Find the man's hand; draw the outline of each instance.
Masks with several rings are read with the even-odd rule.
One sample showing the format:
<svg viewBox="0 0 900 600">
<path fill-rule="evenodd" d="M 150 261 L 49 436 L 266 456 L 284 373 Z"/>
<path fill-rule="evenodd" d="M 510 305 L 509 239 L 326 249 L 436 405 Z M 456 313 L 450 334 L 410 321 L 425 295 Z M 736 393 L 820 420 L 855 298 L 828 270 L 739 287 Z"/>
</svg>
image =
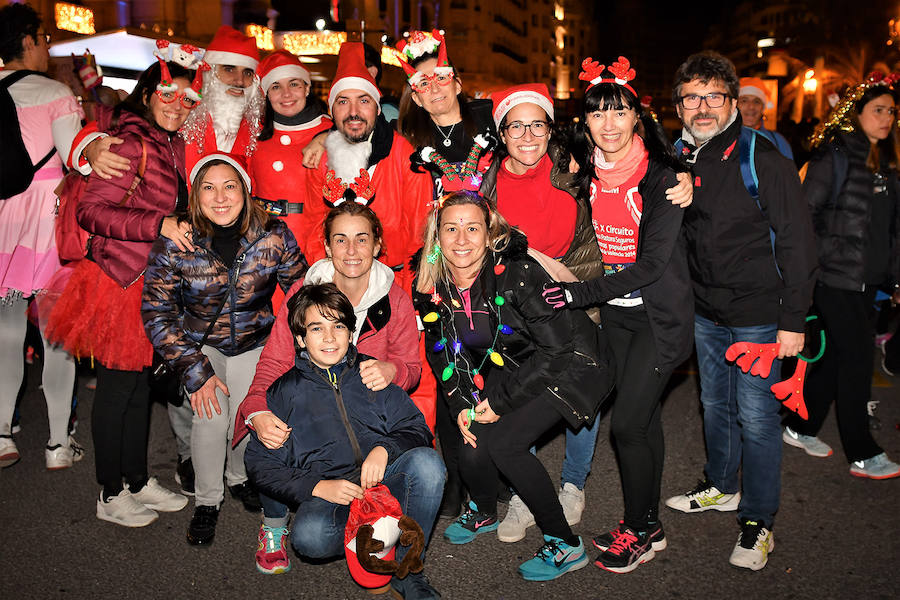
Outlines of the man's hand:
<svg viewBox="0 0 900 600">
<path fill-rule="evenodd" d="M 372 359 L 360 362 L 360 373 L 363 384 L 373 391 L 379 391 L 385 388 L 392 382 L 397 370 L 396 366 L 392 363 L 385 361 L 381 361 Z"/>
<path fill-rule="evenodd" d="M 250 421 L 250 425 L 256 432 L 259 439 L 266 448 L 274 450 L 282 447 L 292 430 L 285 423 L 271 412 L 264 412 L 254 416 Z"/>
<path fill-rule="evenodd" d="M 212 410 L 214 409 L 217 415 L 222 413 L 216 394 L 216 389 L 220 389 L 226 396 L 230 394 L 227 387 L 216 375 L 212 375 L 203 385 L 200 389 L 190 395 L 191 406 L 194 413 L 202 417 L 204 408 L 208 419 L 212 419 Z"/>
<path fill-rule="evenodd" d="M 778 359 L 797 356 L 803 348 L 805 344 L 805 334 L 783 330 L 777 330 L 776 340 L 780 345 L 779 350 Z"/>
<path fill-rule="evenodd" d="M 693 186 L 690 173 L 683 172 L 675 174 L 678 180 L 677 185 L 666 190 L 666 196 L 673 204 L 685 209 L 692 203 L 693 193 Z"/>
<path fill-rule="evenodd" d="M 335 504 L 347 505 L 351 503 L 353 499 L 360 499 L 364 497 L 363 489 L 359 486 L 353 483 L 343 479 L 335 480 L 320 480 L 312 490 L 312 496 L 317 497 Z"/>
<path fill-rule="evenodd" d="M 168 216 L 163 219 L 160 234 L 169 239 L 182 251 L 192 252 L 194 247 L 191 241 L 191 225 L 185 221 L 179 221 L 178 217 Z"/>
<path fill-rule="evenodd" d="M 324 141 L 328 134 L 327 131 L 316 135 L 307 146 L 302 149 L 303 159 L 302 163 L 304 167 L 315 169 L 318 168 L 320 162 L 325 152 Z"/>
<path fill-rule="evenodd" d="M 115 177 L 122 177 L 129 169 L 131 164 L 129 160 L 113 152 L 111 146 L 123 143 L 123 139 L 113 136 L 108 136 L 91 141 L 83 150 L 83 154 L 94 172 L 103 179 L 109 180 Z"/>
<path fill-rule="evenodd" d="M 381 446 L 375 446 L 370 452 L 364 461 L 361 466 L 361 484 L 363 489 L 368 489 L 380 483 L 383 479 L 388 460 L 388 454 L 386 449 Z"/>
</svg>

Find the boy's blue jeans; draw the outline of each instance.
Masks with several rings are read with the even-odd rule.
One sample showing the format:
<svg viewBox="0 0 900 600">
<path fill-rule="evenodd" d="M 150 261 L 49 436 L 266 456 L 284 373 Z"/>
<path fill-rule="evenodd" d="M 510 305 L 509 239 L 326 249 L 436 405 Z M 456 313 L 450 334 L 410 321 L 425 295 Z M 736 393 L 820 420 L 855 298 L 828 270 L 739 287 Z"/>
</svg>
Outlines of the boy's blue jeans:
<svg viewBox="0 0 900 600">
<path fill-rule="evenodd" d="M 421 527 L 425 536 L 426 548 L 431 535 L 442 496 L 446 475 L 444 463 L 436 451 L 427 447 L 419 447 L 407 451 L 387 466 L 382 483 L 387 486 L 399 503 L 404 514 L 414 519 Z M 291 532 L 291 543 L 299 554 L 312 558 L 327 558 L 344 555 L 344 532 L 349 513 L 349 505 L 339 505 L 314 497 L 299 504 Z M 286 525 L 289 507 L 263 494 L 259 494 L 266 519 L 283 517 Z M 408 548 L 398 544 L 396 558 L 401 561 Z"/>
<path fill-rule="evenodd" d="M 776 342 L 777 325 L 730 327 L 717 324 L 696 314 L 695 319 L 695 339 L 700 377 L 704 427 L 707 450 L 706 476 L 722 493 L 734 493 L 743 489 L 738 512 L 738 519 L 760 520 L 770 529 L 780 502 L 782 435 L 779 413 L 781 406 L 769 388 L 781 379 L 781 361 L 775 359 L 768 379 L 743 373 L 739 367 L 726 361 L 725 352 L 730 345 L 738 341 L 769 343 Z M 738 476 L 739 468 L 742 472 L 742 486 Z"/>
</svg>

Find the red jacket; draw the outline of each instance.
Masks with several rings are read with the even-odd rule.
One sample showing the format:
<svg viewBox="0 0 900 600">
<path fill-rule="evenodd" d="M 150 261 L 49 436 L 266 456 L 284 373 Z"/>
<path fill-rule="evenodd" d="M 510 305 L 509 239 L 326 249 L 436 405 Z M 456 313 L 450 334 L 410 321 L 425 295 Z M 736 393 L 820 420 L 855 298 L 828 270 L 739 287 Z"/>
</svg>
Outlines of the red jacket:
<svg viewBox="0 0 900 600">
<path fill-rule="evenodd" d="M 91 257 L 103 271 L 124 288 L 136 281 L 145 270 L 151 246 L 159 235 L 163 218 L 174 211 L 178 189 L 178 177 L 185 179 L 184 142 L 178 135 L 171 135 L 130 112 L 122 111 L 117 126 L 112 127 L 111 121 L 113 109 L 99 106 L 97 124 L 100 129 L 125 140 L 115 151 L 132 162 L 130 169 L 121 177 L 105 180 L 92 173 L 85 192 L 80 199 L 76 215 L 79 225 L 94 236 L 91 242 Z M 144 177 L 129 200 L 122 202 L 136 175 L 142 154 L 142 140 L 147 154 Z"/>
<path fill-rule="evenodd" d="M 390 316 L 386 323 L 379 324 L 376 315 L 370 315 L 366 322 L 371 329 L 366 330 L 363 324 L 356 324 L 363 330 L 357 343 L 359 352 L 391 363 L 398 369 L 392 382 L 407 391 L 418 384 L 422 370 L 422 364 L 419 357 L 419 342 L 413 306 L 410 297 L 394 282 L 387 295 L 390 306 Z M 293 285 L 287 292 L 285 301 L 277 315 L 268 340 L 257 364 L 255 376 L 246 396 L 240 406 L 235 419 L 233 444 L 237 444 L 249 431 L 245 421 L 248 416 L 256 412 L 268 410 L 265 394 L 274 381 L 294 367 L 296 355 L 293 338 L 287 320 L 287 301 L 302 287 L 302 280 Z"/>
<path fill-rule="evenodd" d="M 188 173 L 199 159 L 204 155 L 218 150 L 214 127 L 211 115 L 207 115 L 207 123 L 205 133 L 202 142 L 199 144 L 192 142 L 186 143 L 186 162 Z M 250 131 L 250 127 L 246 119 L 242 119 L 233 146 L 228 152 L 247 157 L 252 154 L 251 146 L 253 146 Z"/>
<path fill-rule="evenodd" d="M 390 267 L 405 265 L 422 244 L 422 235 L 432 196 L 432 183 L 428 173 L 416 173 L 411 170 L 409 158 L 414 149 L 407 140 L 394 131 L 388 156 L 376 163 L 372 181 L 375 191 L 375 196 L 370 206 L 378 216 L 384 228 L 383 249 L 379 260 Z M 325 257 L 322 223 L 330 208 L 324 201 L 322 191 L 327 170 L 328 157 L 326 152 L 317 169 L 311 172 L 308 181 L 310 198 L 318 198 L 320 202 L 311 202 L 310 216 L 315 224 L 311 231 L 310 239 L 306 244 L 307 258 L 311 264 Z M 398 275 L 398 282 L 404 289 L 408 289 L 412 277 Z"/>
</svg>

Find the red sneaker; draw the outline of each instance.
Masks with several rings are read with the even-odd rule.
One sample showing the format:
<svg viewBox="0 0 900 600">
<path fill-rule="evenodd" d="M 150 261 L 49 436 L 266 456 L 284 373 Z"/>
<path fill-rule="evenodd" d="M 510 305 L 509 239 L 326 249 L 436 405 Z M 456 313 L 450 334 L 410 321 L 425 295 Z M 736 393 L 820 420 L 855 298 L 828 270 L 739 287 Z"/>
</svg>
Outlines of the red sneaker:
<svg viewBox="0 0 900 600">
<path fill-rule="evenodd" d="M 258 536 L 258 549 L 255 555 L 257 569 L 263 574 L 282 574 L 290 570 L 291 566 L 287 551 L 288 527 L 269 527 L 265 525 L 261 525 Z"/>
</svg>

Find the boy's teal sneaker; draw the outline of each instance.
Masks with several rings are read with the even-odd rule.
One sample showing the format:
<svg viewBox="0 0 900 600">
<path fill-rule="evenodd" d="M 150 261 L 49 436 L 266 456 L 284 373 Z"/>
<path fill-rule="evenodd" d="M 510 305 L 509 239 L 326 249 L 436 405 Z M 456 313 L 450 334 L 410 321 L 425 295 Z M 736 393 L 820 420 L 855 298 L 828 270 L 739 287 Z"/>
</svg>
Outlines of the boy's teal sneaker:
<svg viewBox="0 0 900 600">
<path fill-rule="evenodd" d="M 490 514 L 479 511 L 475 503 L 469 500 L 468 506 L 464 512 L 445 530 L 444 536 L 451 544 L 465 544 L 474 540 L 477 535 L 495 531 L 499 525 L 496 514 Z"/>
<path fill-rule="evenodd" d="M 580 537 L 578 546 L 572 546 L 566 543 L 560 538 L 544 535 L 544 543 L 531 559 L 520 565 L 518 569 L 521 576 L 528 581 L 547 581 L 555 579 L 568 572 L 582 568 L 589 563 L 589 559 L 585 552 L 583 543 Z"/>
</svg>

